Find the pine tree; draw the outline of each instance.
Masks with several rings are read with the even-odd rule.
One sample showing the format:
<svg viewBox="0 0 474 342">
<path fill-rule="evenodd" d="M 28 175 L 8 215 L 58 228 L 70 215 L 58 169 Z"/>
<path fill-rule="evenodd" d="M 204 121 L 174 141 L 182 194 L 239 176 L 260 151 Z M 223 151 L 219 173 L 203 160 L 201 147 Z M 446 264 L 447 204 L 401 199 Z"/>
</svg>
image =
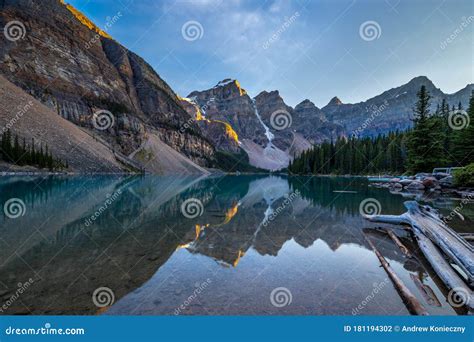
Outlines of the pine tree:
<svg viewBox="0 0 474 342">
<path fill-rule="evenodd" d="M 462 129 L 455 131 L 454 142 L 453 141 L 452 153 L 456 159 L 455 164 L 460 166 L 464 166 L 474 162 L 474 91 L 473 91 L 470 98 L 466 121 L 465 122 L 467 126 L 463 127 Z"/>
<path fill-rule="evenodd" d="M 443 149 L 444 136 L 440 124 L 439 118 L 435 116 L 431 117 L 429 112 L 431 96 L 423 84 L 417 94 L 418 100 L 414 109 L 414 116 L 413 120 L 414 124 L 413 130 L 407 136 L 406 144 L 408 151 L 408 158 L 407 163 L 408 169 L 411 173 L 424 172 L 428 172 L 437 166 L 444 166 L 445 162 L 444 158 Z"/>
<path fill-rule="evenodd" d="M 12 151 L 13 149 L 11 139 L 11 134 L 10 130 L 8 130 L 3 133 L 2 138 L 2 159 L 7 162 L 12 162 Z"/>
<path fill-rule="evenodd" d="M 344 138 L 339 138 L 334 142 L 326 142 L 315 146 L 311 149 L 302 153 L 299 157 L 294 158 L 288 169 L 291 173 L 298 174 L 349 174 L 392 173 L 399 173 L 404 171 L 404 166 L 406 151 L 402 144 L 404 133 L 394 132 L 387 135 L 382 135 L 372 138 L 348 139 Z"/>
</svg>

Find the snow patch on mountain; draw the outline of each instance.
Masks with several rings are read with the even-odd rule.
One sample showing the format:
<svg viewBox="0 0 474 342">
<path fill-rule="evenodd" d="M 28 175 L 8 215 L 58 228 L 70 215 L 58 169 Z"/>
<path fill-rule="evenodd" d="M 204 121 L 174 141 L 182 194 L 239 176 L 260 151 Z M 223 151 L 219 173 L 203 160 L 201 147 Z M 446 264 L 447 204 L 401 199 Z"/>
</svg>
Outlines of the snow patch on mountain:
<svg viewBox="0 0 474 342">
<path fill-rule="evenodd" d="M 258 111 L 256 104 L 256 100 L 254 99 L 252 99 L 253 106 L 255 114 L 265 131 L 265 135 L 267 138 L 269 142 L 267 145 L 267 147 L 272 146 L 272 140 L 274 139 L 274 135 L 271 132 L 269 128 L 263 121 Z"/>
</svg>

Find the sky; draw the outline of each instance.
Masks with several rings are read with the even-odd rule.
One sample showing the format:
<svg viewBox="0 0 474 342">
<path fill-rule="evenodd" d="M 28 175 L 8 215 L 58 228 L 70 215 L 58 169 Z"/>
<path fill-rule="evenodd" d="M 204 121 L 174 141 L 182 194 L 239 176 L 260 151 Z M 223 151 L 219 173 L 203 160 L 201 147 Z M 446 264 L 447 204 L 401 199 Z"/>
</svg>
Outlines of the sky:
<svg viewBox="0 0 474 342">
<path fill-rule="evenodd" d="M 230 0 L 67 0 L 119 42 L 145 59 L 168 84 L 182 97 L 195 90 L 209 89 L 225 78 L 237 79 L 253 98 L 262 91 L 278 90 L 287 104 L 294 106 L 305 99 L 309 99 L 321 108 L 337 95 L 345 104 L 363 101 L 391 88 L 399 86 L 420 75 L 428 76 L 444 93 L 453 93 L 474 82 L 474 0 Z"/>
</svg>

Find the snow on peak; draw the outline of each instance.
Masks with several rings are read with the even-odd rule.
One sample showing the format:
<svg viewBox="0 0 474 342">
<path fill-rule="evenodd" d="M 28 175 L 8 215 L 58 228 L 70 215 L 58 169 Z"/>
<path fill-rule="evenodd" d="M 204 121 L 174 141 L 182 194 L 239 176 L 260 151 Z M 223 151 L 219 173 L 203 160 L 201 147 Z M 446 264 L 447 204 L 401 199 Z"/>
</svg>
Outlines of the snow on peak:
<svg viewBox="0 0 474 342">
<path fill-rule="evenodd" d="M 218 83 L 214 88 L 215 88 L 228 85 L 237 81 L 234 79 L 226 78 L 228 79 L 225 79 L 219 82 Z"/>
<path fill-rule="evenodd" d="M 241 87 L 239 82 L 235 79 L 231 79 L 229 78 L 221 81 L 215 86 L 212 88 L 215 89 L 221 87 L 228 86 L 226 85 L 234 84 L 237 88 L 239 92 L 240 96 L 246 95 L 247 94 L 245 90 Z"/>
</svg>

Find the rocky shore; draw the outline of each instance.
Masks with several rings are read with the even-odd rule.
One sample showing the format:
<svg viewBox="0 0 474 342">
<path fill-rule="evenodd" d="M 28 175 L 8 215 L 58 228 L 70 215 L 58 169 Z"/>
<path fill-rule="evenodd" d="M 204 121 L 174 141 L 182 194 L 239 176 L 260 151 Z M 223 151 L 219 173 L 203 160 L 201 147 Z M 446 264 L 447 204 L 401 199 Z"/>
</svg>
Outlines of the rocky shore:
<svg viewBox="0 0 474 342">
<path fill-rule="evenodd" d="M 441 195 L 445 194 L 458 195 L 463 198 L 468 197 L 474 199 L 474 188 L 459 187 L 455 186 L 453 176 L 446 173 L 419 173 L 413 176 L 396 177 L 392 178 L 388 181 L 371 183 L 371 186 L 383 188 L 388 188 L 391 192 L 412 193 L 429 193 Z"/>
</svg>

